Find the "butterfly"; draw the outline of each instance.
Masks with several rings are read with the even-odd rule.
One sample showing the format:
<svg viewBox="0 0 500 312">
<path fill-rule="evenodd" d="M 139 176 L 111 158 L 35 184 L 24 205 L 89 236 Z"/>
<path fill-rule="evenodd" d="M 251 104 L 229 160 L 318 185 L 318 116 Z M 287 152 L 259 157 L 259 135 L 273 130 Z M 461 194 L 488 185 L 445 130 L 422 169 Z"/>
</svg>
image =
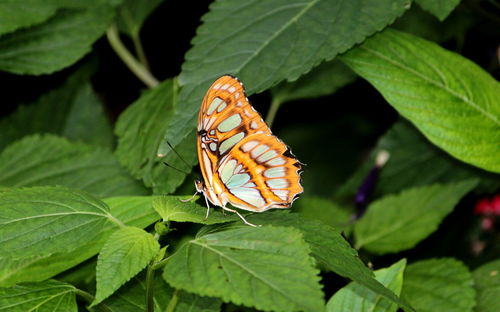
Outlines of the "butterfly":
<svg viewBox="0 0 500 312">
<path fill-rule="evenodd" d="M 214 205 L 236 214 L 248 225 L 255 226 L 247 221 L 238 211 L 227 207 L 228 203 L 235 207 L 252 212 L 262 212 L 272 208 L 289 208 L 297 197 L 304 191 L 300 183 L 300 174 L 302 170 L 302 165 L 281 140 L 272 134 L 270 129 L 262 119 L 261 115 L 254 109 L 247 98 L 243 84 L 236 77 L 225 75 L 216 80 L 207 91 L 200 108 L 197 130 L 197 152 L 203 180 L 196 180 L 195 185 L 198 193 L 203 193 L 207 206 L 207 218 L 210 210 L 209 201 Z"/>
</svg>

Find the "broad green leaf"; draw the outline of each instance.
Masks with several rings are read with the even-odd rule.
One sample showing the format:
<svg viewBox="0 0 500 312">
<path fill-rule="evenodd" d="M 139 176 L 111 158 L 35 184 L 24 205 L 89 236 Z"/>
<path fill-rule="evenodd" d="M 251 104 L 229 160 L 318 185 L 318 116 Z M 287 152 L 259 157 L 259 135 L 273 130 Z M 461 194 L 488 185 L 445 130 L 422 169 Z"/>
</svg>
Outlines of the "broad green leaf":
<svg viewBox="0 0 500 312">
<path fill-rule="evenodd" d="M 472 309 L 475 304 L 475 294 L 472 277 L 467 267 L 461 261 L 451 258 L 436 259 L 424 260 L 408 265 L 404 275 L 404 281 L 402 295 L 418 312 L 431 312 L 435 311 L 462 312 L 472 311 Z"/>
<path fill-rule="evenodd" d="M 34 188 L 13 189 L 2 194 L 0 198 L 0 242 L 3 258 L 19 259 L 37 256 L 45 256 L 58 252 L 69 252 L 84 244 L 89 243 L 99 238 L 99 228 L 106 226 L 110 222 L 116 222 L 109 212 L 109 207 L 98 199 L 84 192 L 60 187 L 32 187 Z"/>
<path fill-rule="evenodd" d="M 442 220 L 450 213 L 463 196 L 476 186 L 478 180 L 466 180 L 461 182 L 444 184 L 434 184 L 430 186 L 419 187 L 408 189 L 396 195 L 388 195 L 372 203 L 365 214 L 354 226 L 357 248 L 363 247 L 371 252 L 379 254 L 392 253 L 404 250 L 410 249 L 437 229 Z"/>
<path fill-rule="evenodd" d="M 105 115 L 102 105 L 92 90 L 89 81 L 90 76 L 94 71 L 93 64 L 86 64 L 69 77 L 62 86 L 42 96 L 35 102 L 28 105 L 20 106 L 15 112 L 0 120 L 0 149 L 26 135 L 43 132 L 63 135 L 69 138 L 104 147 L 112 148 L 113 140 L 113 135 L 109 121 Z"/>
<path fill-rule="evenodd" d="M 98 239 L 92 241 L 86 244 L 76 246 L 77 248 L 70 252 L 62 252 L 44 256 L 34 256 L 30 258 L 17 260 L 0 258 L 0 285 L 5 286 L 9 286 L 20 282 L 33 281 L 41 281 L 54 276 L 88 259 L 97 254 L 111 234 L 118 229 L 114 224 L 108 223 L 103 227 L 99 228 Z M 158 214 L 152 209 L 150 197 L 117 197 L 102 200 L 109 206 L 112 215 L 127 225 L 143 228 L 149 225 L 159 218 Z"/>
<path fill-rule="evenodd" d="M 22 29 L 4 36 L 0 37 L 0 70 L 7 71 L 18 74 L 30 74 L 34 75 L 47 74 L 60 70 L 74 63 L 90 51 L 93 43 L 104 34 L 114 15 L 114 7 L 107 5 L 102 5 L 89 9 L 71 9 L 58 11 L 55 15 L 45 22 L 26 29 Z"/>
<path fill-rule="evenodd" d="M 341 236 L 339 232 L 332 227 L 318 221 L 301 218 L 296 214 L 290 214 L 285 211 L 270 211 L 265 213 L 247 216 L 247 221 L 260 225 L 291 226 L 297 228 L 302 232 L 305 241 L 309 244 L 312 254 L 323 266 L 344 277 L 351 279 L 398 304 L 407 311 L 413 310 L 406 303 L 402 301 L 390 290 L 384 287 L 381 283 L 374 279 L 373 273 L 360 259 L 356 250 L 352 248 L 346 240 Z M 241 223 L 236 223 L 231 226 L 242 226 Z"/>
<path fill-rule="evenodd" d="M 7 147 L 0 154 L 0 185 L 13 187 L 30 186 L 60 185 L 72 188 L 78 188 L 99 197 L 132 194 L 142 195 L 148 192 L 138 181 L 134 180 L 118 162 L 110 151 L 79 143 L 72 143 L 63 138 L 50 135 L 33 135 L 20 140 Z"/>
<path fill-rule="evenodd" d="M 415 0 L 422 8 L 431 13 L 437 17 L 442 21 L 448 16 L 451 12 L 460 2 L 460 0 Z"/>
<path fill-rule="evenodd" d="M 96 292 L 95 299 L 91 306 L 95 305 L 108 297 L 122 285 L 129 280 L 147 266 L 147 265 L 160 249 L 159 243 L 155 240 L 153 236 L 141 229 L 134 227 L 123 227 L 111 235 L 103 247 L 99 254 L 96 271 L 97 272 L 96 281 Z"/>
<path fill-rule="evenodd" d="M 459 55 L 441 48 L 435 44 L 411 35 L 388 29 L 348 52 L 340 58 L 351 67 L 356 73 L 370 82 L 401 115 L 408 119 L 432 142 L 456 158 L 473 165 L 494 172 L 500 172 L 500 143 L 500 96 L 500 83 L 494 80 L 490 75 L 475 64 Z"/>
<path fill-rule="evenodd" d="M 336 193 L 335 198 L 352 201 L 358 189 L 373 166 L 377 154 L 383 150 L 389 152 L 390 157 L 385 166 L 381 169 L 373 194 L 373 199 L 387 194 L 396 193 L 408 188 L 427 185 L 435 183 L 442 183 L 453 182 L 473 178 L 480 178 L 478 187 L 486 192 L 493 192 L 500 187 L 500 175 L 487 172 L 461 162 L 448 155 L 432 144 L 408 122 L 400 120 L 380 139 L 370 156 L 364 163 Z"/>
<path fill-rule="evenodd" d="M 500 293 L 500 259 L 485 264 L 474 270 L 472 274 L 474 282 L 474 287 L 477 293 L 477 304 L 475 307 L 474 311 L 479 312 L 494 312 L 500 310 L 500 302 L 498 296 Z"/>
<path fill-rule="evenodd" d="M 21 284 L 8 288 L 0 288 L 0 310 L 14 312 L 24 312 L 29 311 L 46 312 L 77 312 L 78 310 L 75 298 L 75 287 L 71 285 L 54 280 L 49 280 L 39 283 L 29 283 Z"/>
<path fill-rule="evenodd" d="M 281 103 L 303 99 L 314 98 L 332 94 L 344 86 L 354 81 L 356 77 L 355 73 L 341 62 L 337 60 L 332 60 L 334 61 L 325 62 L 314 68 L 308 73 L 302 76 L 297 80 L 293 82 L 283 82 L 272 88 L 271 93 L 274 101 Z"/>
<path fill-rule="evenodd" d="M 209 217 L 205 219 L 207 210 L 206 206 L 198 204 L 193 201 L 185 202 L 181 202 L 181 200 L 189 199 L 189 196 L 158 196 L 153 198 L 153 207 L 165 221 L 188 222 L 207 224 L 221 223 L 239 220 L 239 218 L 234 214 L 227 213 L 224 215 L 221 208 L 212 206 Z M 198 200 L 201 197 L 197 197 Z"/>
<path fill-rule="evenodd" d="M 117 20 L 117 24 L 120 31 L 134 38 L 137 38 L 144 22 L 147 18 L 164 0 L 145 0 L 141 1 L 131 0 L 124 0 L 122 4 L 118 10 Z"/>
<path fill-rule="evenodd" d="M 351 283 L 336 292 L 330 299 L 327 304 L 327 312 L 339 312 L 344 311 L 349 312 L 353 311 L 388 312 L 396 312 L 398 306 L 387 299 L 380 296 L 364 286 L 352 281 Z M 403 259 L 389 267 L 375 271 L 375 279 L 399 296 L 403 285 L 403 275 L 407 260 Z"/>
<path fill-rule="evenodd" d="M 210 10 L 202 19 L 203 23 L 197 31 L 197 35 L 192 41 L 193 47 L 186 55 L 179 79 L 182 89 L 179 95 L 179 102 L 183 104 L 177 109 L 165 135 L 175 148 L 193 135 L 201 101 L 210 84 L 221 75 L 229 73 L 238 76 L 247 88 L 248 95 L 263 91 L 284 80 L 294 80 L 306 73 L 321 62 L 330 60 L 390 24 L 410 6 L 410 0 L 381 0 L 377 1 L 353 0 L 345 1 L 313 0 L 240 1 L 218 0 L 211 5 Z M 159 152 L 164 153 L 168 151 L 167 145 L 163 145 Z"/>
<path fill-rule="evenodd" d="M 171 193 L 184 181 L 184 174 L 165 166 L 163 161 L 177 168 L 186 169 L 183 161 L 173 152 L 162 158 L 157 155 L 158 147 L 162 141 L 164 132 L 176 101 L 177 91 L 175 84 L 172 80 L 167 80 L 155 88 L 147 91 L 121 114 L 116 125 L 115 132 L 119 139 L 116 154 L 121 164 L 127 168 L 134 177 L 142 180 L 148 186 L 153 188 L 154 193 Z M 195 158 L 195 142 L 193 136 L 191 140 L 185 142 L 182 146 L 178 146 L 176 150 L 186 161 L 192 163 Z"/>
<path fill-rule="evenodd" d="M 174 287 L 201 295 L 221 297 L 223 301 L 254 307 L 260 309 L 278 311 L 322 311 L 324 308 L 317 270 L 313 268 L 313 262 L 309 255 L 309 247 L 303 240 L 299 231 L 291 228 L 269 226 L 257 228 L 247 227 L 200 235 L 188 242 L 173 255 L 165 266 L 163 276 L 168 283 Z"/>
</svg>

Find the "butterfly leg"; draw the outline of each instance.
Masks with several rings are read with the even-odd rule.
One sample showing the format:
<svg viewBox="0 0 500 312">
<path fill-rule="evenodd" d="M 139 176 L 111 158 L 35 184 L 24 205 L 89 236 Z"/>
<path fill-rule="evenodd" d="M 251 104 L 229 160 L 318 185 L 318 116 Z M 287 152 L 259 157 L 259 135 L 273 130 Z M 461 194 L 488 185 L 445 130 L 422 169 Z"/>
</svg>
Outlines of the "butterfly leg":
<svg viewBox="0 0 500 312">
<path fill-rule="evenodd" d="M 199 192 L 195 192 L 191 198 L 187 199 L 180 199 L 181 202 L 189 202 L 193 200 L 198 193 Z"/>
<path fill-rule="evenodd" d="M 222 206 L 224 212 L 226 209 L 227 211 L 232 212 L 238 215 L 243 222 L 248 225 L 253 227 L 257 227 L 261 225 L 256 225 L 249 222 L 237 211 L 233 209 L 228 208 L 224 206 L 223 207 Z"/>
<path fill-rule="evenodd" d="M 207 196 L 204 196 L 207 208 L 206 217 L 205 215 L 205 220 L 207 220 L 210 212 L 210 205 L 208 201 Z"/>
</svg>

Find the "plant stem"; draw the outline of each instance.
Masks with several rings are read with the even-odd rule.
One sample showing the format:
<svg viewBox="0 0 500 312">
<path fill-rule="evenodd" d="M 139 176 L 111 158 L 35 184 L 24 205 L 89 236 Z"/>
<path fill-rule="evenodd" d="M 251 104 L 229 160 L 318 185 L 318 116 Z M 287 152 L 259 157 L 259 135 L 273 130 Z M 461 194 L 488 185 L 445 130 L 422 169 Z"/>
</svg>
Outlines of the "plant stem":
<svg viewBox="0 0 500 312">
<path fill-rule="evenodd" d="M 266 118 L 266 122 L 271 129 L 271 127 L 277 112 L 281 104 L 281 101 L 274 99 L 273 99 L 267 115 Z"/>
<path fill-rule="evenodd" d="M 159 83 L 157 79 L 138 61 L 135 58 L 126 48 L 120 40 L 118 31 L 116 25 L 112 24 L 108 29 L 106 34 L 108 41 L 115 52 L 121 59 L 125 64 L 144 84 L 151 88 L 156 87 Z"/>
<path fill-rule="evenodd" d="M 75 294 L 81 297 L 90 304 L 91 303 L 95 300 L 95 297 L 89 293 L 77 288 L 75 288 L 74 292 L 76 293 Z M 99 311 L 108 312 L 112 312 L 112 310 L 104 304 L 102 303 L 98 304 L 100 305 L 95 306 L 95 308 L 101 310 Z"/>
<path fill-rule="evenodd" d="M 178 290 L 176 289 L 173 294 L 166 309 L 166 312 L 174 312 L 178 301 Z"/>
<path fill-rule="evenodd" d="M 148 265 L 147 269 L 146 278 L 146 312 L 153 312 L 154 310 L 154 299 L 153 292 L 154 286 L 153 288 L 154 278 L 154 274 L 153 261 Z"/>
<path fill-rule="evenodd" d="M 162 268 L 166 263 L 167 262 L 169 261 L 172 256 L 168 256 L 170 257 L 165 258 L 158 262 L 157 262 L 153 265 L 153 269 L 156 270 Z"/>
<path fill-rule="evenodd" d="M 139 35 L 138 34 L 136 35 L 132 35 L 132 39 L 136 53 L 140 63 L 149 71 L 150 71 L 149 63 L 145 54 Z"/>
</svg>

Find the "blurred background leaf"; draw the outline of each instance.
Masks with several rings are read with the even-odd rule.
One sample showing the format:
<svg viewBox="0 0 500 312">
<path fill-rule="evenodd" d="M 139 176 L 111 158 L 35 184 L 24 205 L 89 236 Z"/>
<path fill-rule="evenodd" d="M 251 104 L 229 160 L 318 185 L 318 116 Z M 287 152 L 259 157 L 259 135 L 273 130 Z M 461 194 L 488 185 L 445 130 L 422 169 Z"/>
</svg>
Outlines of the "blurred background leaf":
<svg viewBox="0 0 500 312">
<path fill-rule="evenodd" d="M 372 203 L 365 214 L 354 226 L 354 232 L 356 239 L 356 247 L 365 249 L 378 254 L 393 253 L 412 248 L 419 242 L 436 230 L 441 222 L 453 209 L 462 197 L 466 194 L 477 184 L 477 180 L 467 180 L 461 182 L 445 184 L 436 184 L 429 186 L 410 188 L 396 195 L 389 195 Z"/>
<path fill-rule="evenodd" d="M 460 2 L 460 0 L 416 0 L 415 2 L 424 9 L 432 13 L 442 21 L 447 17 L 450 13 Z"/>
<path fill-rule="evenodd" d="M 0 149 L 26 135 L 37 133 L 52 133 L 64 136 L 76 140 L 81 140 L 87 143 L 112 149 L 114 139 L 110 123 L 101 103 L 91 88 L 89 80 L 96 67 L 94 63 L 89 63 L 73 73 L 60 87 L 41 96 L 34 103 L 19 106 L 16 111 L 0 120 Z"/>
<path fill-rule="evenodd" d="M 489 262 L 475 269 L 472 273 L 474 281 L 474 287 L 477 293 L 476 301 L 477 301 L 474 311 L 483 312 L 493 312 L 500 309 L 500 302 L 498 299 L 498 295 L 500 292 L 500 259 Z"/>
<path fill-rule="evenodd" d="M 29 74 L 34 75 L 49 74 L 62 69 L 76 62 L 91 50 L 91 46 L 98 38 L 102 36 L 114 17 L 114 6 L 104 4 L 99 6 L 86 9 L 71 9 L 61 10 L 46 21 L 33 27 L 20 30 L 0 37 L 0 70 L 7 71 L 18 74 Z"/>
<path fill-rule="evenodd" d="M 485 192 L 493 192 L 500 187 L 500 175 L 488 172 L 463 163 L 448 155 L 428 141 L 421 133 L 407 121 L 401 119 L 384 135 L 380 139 L 370 155 L 348 180 L 336 191 L 334 198 L 342 202 L 353 202 L 354 197 L 363 180 L 374 165 L 376 155 L 383 150 L 388 151 L 390 155 L 388 162 L 381 170 L 372 197 L 376 199 L 384 195 L 396 193 L 410 187 L 422 186 L 437 183 L 453 182 L 473 178 L 479 179 L 478 191 Z"/>
<path fill-rule="evenodd" d="M 0 153 L 0 185 L 11 187 L 61 185 L 72 188 L 78 188 L 99 197 L 105 197 L 123 195 L 144 195 L 150 192 L 138 181 L 132 178 L 125 169 L 121 167 L 113 154 L 108 150 L 95 147 L 81 143 L 73 143 L 63 138 L 47 134 L 42 136 L 38 135 L 28 136 L 10 145 Z"/>
<path fill-rule="evenodd" d="M 471 311 L 475 304 L 475 298 L 476 294 L 473 286 L 473 282 L 471 274 L 468 269 L 463 263 L 456 259 L 450 258 L 442 258 L 419 261 L 408 265 L 404 275 L 404 281 L 402 295 L 417 311 L 443 311 L 458 312 Z"/>
<path fill-rule="evenodd" d="M 359 311 L 396 312 L 398 306 L 367 288 L 355 282 L 351 282 L 351 283 L 339 290 L 327 301 L 327 312 L 342 312 Z M 404 259 L 387 268 L 381 269 L 375 271 L 375 278 L 385 286 L 399 296 L 403 285 L 403 275 L 407 261 Z"/>
</svg>

